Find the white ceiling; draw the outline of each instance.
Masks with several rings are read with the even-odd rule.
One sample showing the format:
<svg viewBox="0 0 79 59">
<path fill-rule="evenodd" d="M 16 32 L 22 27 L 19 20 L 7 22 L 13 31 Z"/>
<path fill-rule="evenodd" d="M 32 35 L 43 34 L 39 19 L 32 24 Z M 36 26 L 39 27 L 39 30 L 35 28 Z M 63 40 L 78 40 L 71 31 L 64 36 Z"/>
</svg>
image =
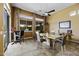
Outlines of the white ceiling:
<svg viewBox="0 0 79 59">
<path fill-rule="evenodd" d="M 54 13 L 58 11 L 68 7 L 69 6 L 73 5 L 75 3 L 12 3 L 12 6 L 14 6 L 22 9 L 25 10 L 35 13 L 41 15 L 45 14 L 44 13 L 49 11 L 55 9 L 55 12 L 51 12 Z M 40 10 L 41 10 L 41 11 L 40 12 Z"/>
</svg>

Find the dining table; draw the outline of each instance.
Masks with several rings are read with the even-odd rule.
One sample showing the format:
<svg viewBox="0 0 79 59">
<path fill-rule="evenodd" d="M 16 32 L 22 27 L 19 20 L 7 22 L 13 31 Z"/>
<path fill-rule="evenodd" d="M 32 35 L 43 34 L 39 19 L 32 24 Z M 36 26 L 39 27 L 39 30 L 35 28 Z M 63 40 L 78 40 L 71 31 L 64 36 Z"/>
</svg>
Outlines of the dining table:
<svg viewBox="0 0 79 59">
<path fill-rule="evenodd" d="M 48 33 L 48 37 L 47 37 L 49 41 L 50 46 L 51 50 L 52 48 L 55 49 L 55 43 L 61 36 L 57 34 L 53 35 L 55 34 L 52 34 Z M 45 39 L 46 33 L 40 33 L 40 35 L 43 39 L 44 37 Z"/>
<path fill-rule="evenodd" d="M 52 48 L 55 49 L 55 42 L 58 41 L 59 37 L 60 39 L 60 35 L 55 34 L 57 35 L 49 34 L 48 37 L 50 44 L 50 48 L 54 47 Z"/>
</svg>

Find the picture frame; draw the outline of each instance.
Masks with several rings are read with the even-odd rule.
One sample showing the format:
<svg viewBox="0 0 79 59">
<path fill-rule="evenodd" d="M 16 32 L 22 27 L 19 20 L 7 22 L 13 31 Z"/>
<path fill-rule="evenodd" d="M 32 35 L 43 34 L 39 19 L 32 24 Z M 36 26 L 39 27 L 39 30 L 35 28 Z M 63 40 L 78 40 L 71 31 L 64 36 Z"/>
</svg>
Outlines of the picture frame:
<svg viewBox="0 0 79 59">
<path fill-rule="evenodd" d="M 59 22 L 59 29 L 67 29 L 71 28 L 71 21 L 70 20 L 68 21 L 63 21 Z"/>
</svg>

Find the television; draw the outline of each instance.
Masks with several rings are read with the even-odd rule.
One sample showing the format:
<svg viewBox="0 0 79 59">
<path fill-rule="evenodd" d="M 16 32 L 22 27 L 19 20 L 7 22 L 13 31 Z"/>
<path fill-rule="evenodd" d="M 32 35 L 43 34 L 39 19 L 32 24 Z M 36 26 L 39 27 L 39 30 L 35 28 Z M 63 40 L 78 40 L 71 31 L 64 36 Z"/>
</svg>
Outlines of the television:
<svg viewBox="0 0 79 59">
<path fill-rule="evenodd" d="M 59 23 L 59 28 L 62 29 L 67 29 L 71 28 L 71 21 L 62 21 L 60 22 Z"/>
</svg>

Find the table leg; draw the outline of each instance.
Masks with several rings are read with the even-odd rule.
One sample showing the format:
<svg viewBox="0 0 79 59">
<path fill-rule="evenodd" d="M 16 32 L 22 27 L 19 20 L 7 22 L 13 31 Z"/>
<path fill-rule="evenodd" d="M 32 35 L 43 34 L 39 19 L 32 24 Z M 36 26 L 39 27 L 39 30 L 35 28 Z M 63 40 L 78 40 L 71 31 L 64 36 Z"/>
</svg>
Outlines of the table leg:
<svg viewBox="0 0 79 59">
<path fill-rule="evenodd" d="M 51 43 L 53 43 L 51 38 L 50 40 L 50 48 L 52 48 L 53 44 Z"/>
<path fill-rule="evenodd" d="M 53 49 L 55 49 L 55 41 L 53 41 Z"/>
</svg>

